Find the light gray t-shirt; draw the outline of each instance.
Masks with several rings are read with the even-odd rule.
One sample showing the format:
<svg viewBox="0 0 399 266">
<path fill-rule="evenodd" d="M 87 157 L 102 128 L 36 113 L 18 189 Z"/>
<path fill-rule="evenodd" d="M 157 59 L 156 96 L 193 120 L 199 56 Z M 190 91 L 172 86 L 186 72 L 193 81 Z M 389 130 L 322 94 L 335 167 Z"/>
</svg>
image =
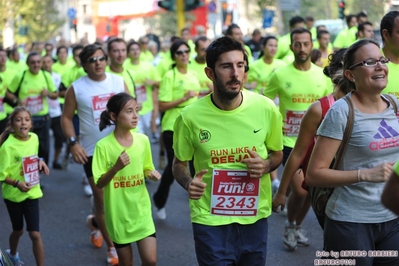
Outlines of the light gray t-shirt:
<svg viewBox="0 0 399 266">
<path fill-rule="evenodd" d="M 99 130 L 100 116 L 103 111 L 106 110 L 107 103 L 110 97 L 118 93 L 124 92 L 124 81 L 122 77 L 111 73 L 105 72 L 106 78 L 101 81 L 95 81 L 86 76 L 81 77 L 72 84 L 74 89 L 80 126 L 80 141 L 82 146 L 86 151 L 89 156 L 93 156 L 95 146 L 98 141 L 108 135 L 114 130 L 114 126 L 107 127 L 102 131 Z"/>
<path fill-rule="evenodd" d="M 355 109 L 355 113 L 353 129 L 349 142 L 339 168 L 341 170 L 345 170 L 370 169 L 382 163 L 395 162 L 399 159 L 399 124 L 392 105 L 387 100 L 389 104 L 388 108 L 382 112 L 377 114 L 370 114 L 362 113 Z M 377 223 L 389 221 L 398 217 L 381 204 L 381 196 L 385 183 L 360 182 L 345 186 L 335 188 L 327 204 L 326 210 L 326 214 L 330 219 L 340 221 L 362 223 Z M 334 103 L 327 113 L 325 118 L 317 131 L 317 135 L 342 140 L 347 121 L 349 110 L 348 104 L 343 98 Z M 398 106 L 399 106 L 398 100 L 395 98 Z M 348 96 L 353 97 L 350 93 Z"/>
</svg>

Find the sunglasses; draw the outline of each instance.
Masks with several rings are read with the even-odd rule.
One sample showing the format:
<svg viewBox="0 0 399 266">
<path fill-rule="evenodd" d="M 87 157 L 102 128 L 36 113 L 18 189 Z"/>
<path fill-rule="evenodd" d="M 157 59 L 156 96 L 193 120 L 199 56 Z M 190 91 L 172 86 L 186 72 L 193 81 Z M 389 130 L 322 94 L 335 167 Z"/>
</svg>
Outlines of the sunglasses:
<svg viewBox="0 0 399 266">
<path fill-rule="evenodd" d="M 180 56 L 184 54 L 189 54 L 190 52 L 190 50 L 178 50 L 180 51 L 176 51 L 175 54 L 178 56 Z"/>
<path fill-rule="evenodd" d="M 101 62 L 106 60 L 108 58 L 105 56 L 106 55 L 102 56 L 90 58 L 86 61 L 89 63 L 94 63 L 98 61 L 102 61 Z"/>
</svg>

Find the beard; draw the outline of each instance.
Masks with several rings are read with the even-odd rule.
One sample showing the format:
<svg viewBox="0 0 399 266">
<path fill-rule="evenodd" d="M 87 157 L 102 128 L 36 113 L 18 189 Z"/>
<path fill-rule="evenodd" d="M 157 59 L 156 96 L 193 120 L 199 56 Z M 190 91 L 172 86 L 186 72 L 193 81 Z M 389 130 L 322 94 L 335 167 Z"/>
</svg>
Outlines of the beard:
<svg viewBox="0 0 399 266">
<path fill-rule="evenodd" d="M 310 56 L 310 54 L 306 54 L 306 57 L 304 58 L 299 55 L 300 54 L 295 54 L 295 61 L 302 63 L 303 63 L 307 62 Z"/>
<path fill-rule="evenodd" d="M 233 100 L 238 96 L 242 89 L 243 83 L 236 78 L 234 78 L 226 83 L 226 85 L 216 76 L 216 85 L 214 89 L 216 90 L 220 100 L 224 101 L 229 102 Z M 232 84 L 234 84 L 239 82 L 240 90 L 236 91 L 231 91 L 227 90 L 226 86 Z"/>
</svg>

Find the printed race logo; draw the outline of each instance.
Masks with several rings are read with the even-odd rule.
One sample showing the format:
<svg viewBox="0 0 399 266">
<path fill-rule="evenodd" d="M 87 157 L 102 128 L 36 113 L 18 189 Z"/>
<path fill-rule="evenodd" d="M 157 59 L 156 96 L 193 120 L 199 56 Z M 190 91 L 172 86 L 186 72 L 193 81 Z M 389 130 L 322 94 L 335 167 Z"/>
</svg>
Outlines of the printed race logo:
<svg viewBox="0 0 399 266">
<path fill-rule="evenodd" d="M 200 141 L 200 143 L 204 143 L 209 141 L 211 138 L 211 134 L 208 130 L 204 130 L 200 129 L 199 137 Z"/>
<path fill-rule="evenodd" d="M 390 126 L 388 125 L 384 119 L 382 119 L 379 126 L 378 131 L 374 136 L 374 138 L 378 141 L 374 141 L 369 144 L 369 146 L 370 150 L 374 150 L 374 151 L 383 149 L 392 148 L 398 146 L 399 146 L 399 133 Z"/>
</svg>

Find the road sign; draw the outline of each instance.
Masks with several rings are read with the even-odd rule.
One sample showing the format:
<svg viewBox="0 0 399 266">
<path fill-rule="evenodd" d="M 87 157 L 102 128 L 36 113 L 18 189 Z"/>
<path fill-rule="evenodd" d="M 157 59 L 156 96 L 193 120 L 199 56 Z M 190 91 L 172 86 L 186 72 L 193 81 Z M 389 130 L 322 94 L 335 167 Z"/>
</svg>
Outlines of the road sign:
<svg viewBox="0 0 399 266">
<path fill-rule="evenodd" d="M 266 9 L 264 9 L 263 12 L 263 28 L 268 28 L 272 27 L 273 23 L 274 14 L 274 10 Z"/>
<path fill-rule="evenodd" d="M 280 10 L 283 11 L 300 11 L 301 5 L 301 1 L 297 0 L 280 0 Z"/>
<path fill-rule="evenodd" d="M 72 19 L 76 18 L 76 14 L 77 12 L 75 8 L 72 7 L 68 9 L 67 13 L 68 17 Z"/>
<path fill-rule="evenodd" d="M 208 12 L 211 13 L 215 13 L 217 8 L 217 6 L 215 2 L 216 1 L 211 1 L 208 5 Z"/>
</svg>

